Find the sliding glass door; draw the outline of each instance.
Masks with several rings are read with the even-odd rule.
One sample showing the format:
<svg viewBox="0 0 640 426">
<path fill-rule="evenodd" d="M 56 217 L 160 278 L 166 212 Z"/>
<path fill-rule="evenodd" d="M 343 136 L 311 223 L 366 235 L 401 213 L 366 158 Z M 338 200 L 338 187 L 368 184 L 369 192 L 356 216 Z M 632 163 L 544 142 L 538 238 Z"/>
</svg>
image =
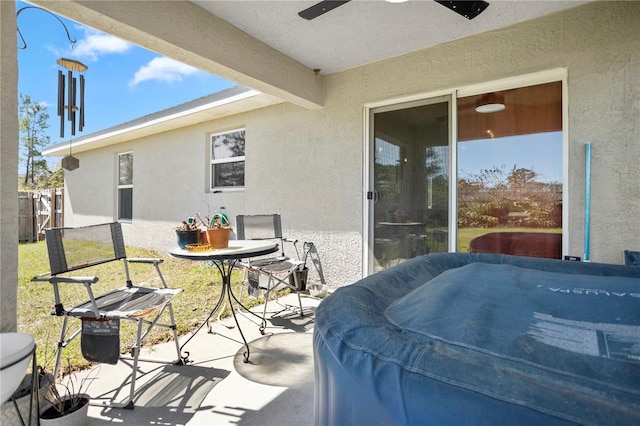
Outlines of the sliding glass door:
<svg viewBox="0 0 640 426">
<path fill-rule="evenodd" d="M 563 144 L 562 119 L 562 82 L 548 83 L 458 98 L 457 187 L 458 251 L 484 252 L 554 258 L 562 257 Z"/>
<path fill-rule="evenodd" d="M 536 257 L 563 258 L 563 223 L 566 195 L 563 187 L 568 175 L 565 169 L 566 138 L 564 124 L 563 80 L 567 75 L 556 71 L 531 77 L 534 82 L 524 77 L 504 83 L 509 89 L 489 92 L 472 88 L 459 89 L 458 97 L 444 96 L 372 108 L 368 109 L 369 147 L 368 188 L 366 210 L 368 228 L 367 273 L 377 272 L 422 254 L 451 251 L 498 253 Z"/>
<path fill-rule="evenodd" d="M 450 96 L 375 109 L 371 110 L 373 162 L 371 178 L 373 190 L 369 194 L 371 210 L 369 215 L 373 219 L 372 236 L 373 258 L 370 265 L 373 272 L 390 267 L 407 259 L 431 252 L 448 252 L 449 210 L 449 190 Z"/>
</svg>

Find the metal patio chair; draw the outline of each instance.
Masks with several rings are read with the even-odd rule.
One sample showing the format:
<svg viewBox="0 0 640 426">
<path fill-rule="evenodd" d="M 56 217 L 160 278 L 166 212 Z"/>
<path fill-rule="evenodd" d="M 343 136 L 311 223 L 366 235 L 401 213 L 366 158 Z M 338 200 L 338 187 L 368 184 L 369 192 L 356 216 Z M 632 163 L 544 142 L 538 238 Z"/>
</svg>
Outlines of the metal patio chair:
<svg viewBox="0 0 640 426">
<path fill-rule="evenodd" d="M 81 347 L 83 355 L 89 361 L 112 364 L 129 359 L 132 370 L 129 394 L 127 400 L 121 403 L 103 401 L 103 405 L 114 407 L 134 409 L 133 399 L 139 360 L 166 363 L 181 364 L 177 334 L 171 301 L 182 290 L 168 287 L 159 266 L 163 259 L 141 258 L 127 258 L 120 222 L 72 228 L 54 228 L 45 230 L 50 268 L 50 272 L 33 277 L 33 281 L 48 281 L 52 286 L 55 302 L 54 315 L 63 317 L 54 370 L 54 378 L 58 373 L 63 349 L 77 336 L 81 336 Z M 154 327 L 168 328 L 172 331 L 177 356 L 175 360 L 143 359 L 139 357 L 142 341 Z M 94 293 L 94 287 L 99 278 L 95 276 L 76 276 L 76 271 L 106 263 L 121 261 L 124 268 L 123 273 L 113 272 L 123 277 L 124 285 L 100 295 Z M 129 352 L 130 356 L 123 356 L 120 352 L 120 320 L 134 322 L 137 328 L 135 343 Z M 133 284 L 128 266 L 135 263 L 149 265 L 155 267 L 154 280 L 158 281 L 158 286 L 147 283 Z M 65 307 L 62 300 L 85 290 L 87 300 L 70 308 Z M 80 320 L 79 326 L 71 325 L 70 317 Z"/>
<path fill-rule="evenodd" d="M 258 297 L 261 290 L 265 292 L 264 296 L 265 300 L 260 331 L 263 335 L 266 327 L 267 306 L 271 292 L 278 289 L 288 288 L 297 293 L 300 316 L 304 316 L 300 292 L 305 290 L 308 271 L 306 267 L 307 253 L 313 248 L 313 243 L 304 243 L 303 256 L 299 254 L 297 245 L 298 241 L 284 238 L 282 234 L 281 218 L 280 214 L 263 214 L 259 215 L 236 215 L 236 231 L 238 239 L 268 239 L 277 240 L 280 246 L 279 256 L 274 256 L 251 259 L 243 259 L 238 265 L 244 268 L 243 286 L 247 284 L 249 294 L 254 297 Z M 285 243 L 293 247 L 296 252 L 296 257 L 288 256 L 285 252 Z M 297 308 L 280 303 L 276 297 L 275 302 L 283 306 L 282 310 L 272 314 L 275 315 L 285 310 Z"/>
</svg>

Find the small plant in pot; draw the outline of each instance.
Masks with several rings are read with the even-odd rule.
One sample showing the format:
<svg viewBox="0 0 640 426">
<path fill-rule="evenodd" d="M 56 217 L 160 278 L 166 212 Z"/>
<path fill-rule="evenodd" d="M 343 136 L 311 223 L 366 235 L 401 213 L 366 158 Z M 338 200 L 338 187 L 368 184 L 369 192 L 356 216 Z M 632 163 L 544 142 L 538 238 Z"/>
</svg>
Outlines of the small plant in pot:
<svg viewBox="0 0 640 426">
<path fill-rule="evenodd" d="M 176 228 L 177 241 L 179 248 L 184 248 L 186 245 L 200 242 L 200 230 L 193 219 L 190 217 L 188 221 L 183 221 L 181 226 Z"/>
<path fill-rule="evenodd" d="M 178 237 L 178 244 L 180 248 L 188 250 L 207 250 L 224 248 L 228 247 L 228 242 L 231 229 L 227 216 L 223 213 L 217 213 L 210 218 L 208 215 L 203 219 L 197 212 L 194 217 L 190 217 L 182 222 L 181 226 L 175 229 Z"/>
<path fill-rule="evenodd" d="M 59 383 L 52 387 L 51 391 L 45 399 L 46 403 L 40 414 L 40 424 L 44 426 L 85 426 L 88 422 L 88 409 L 90 401 L 90 396 L 82 390 L 82 385 L 76 391 L 73 377 L 71 377 L 67 385 Z"/>
<path fill-rule="evenodd" d="M 220 248 L 224 248 L 228 247 L 229 237 L 231 230 L 227 216 L 221 212 L 220 214 L 216 214 L 210 219 L 208 228 L 207 229 L 207 234 L 208 244 L 212 247 L 217 249 Z"/>
</svg>

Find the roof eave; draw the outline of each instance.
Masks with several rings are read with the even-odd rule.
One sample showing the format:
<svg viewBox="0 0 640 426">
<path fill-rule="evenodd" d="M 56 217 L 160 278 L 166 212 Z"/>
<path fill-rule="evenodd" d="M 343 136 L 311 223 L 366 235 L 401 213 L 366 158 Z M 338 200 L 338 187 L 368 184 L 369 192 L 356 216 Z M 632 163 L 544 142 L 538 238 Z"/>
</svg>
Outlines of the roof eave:
<svg viewBox="0 0 640 426">
<path fill-rule="evenodd" d="M 63 156 L 68 153 L 71 145 L 72 152 L 77 153 L 92 150 L 157 134 L 257 109 L 283 102 L 272 96 L 264 94 L 258 91 L 241 87 L 235 87 L 230 89 L 152 114 L 81 137 L 74 140 L 58 143 L 44 149 L 42 155 L 53 156 Z"/>
</svg>

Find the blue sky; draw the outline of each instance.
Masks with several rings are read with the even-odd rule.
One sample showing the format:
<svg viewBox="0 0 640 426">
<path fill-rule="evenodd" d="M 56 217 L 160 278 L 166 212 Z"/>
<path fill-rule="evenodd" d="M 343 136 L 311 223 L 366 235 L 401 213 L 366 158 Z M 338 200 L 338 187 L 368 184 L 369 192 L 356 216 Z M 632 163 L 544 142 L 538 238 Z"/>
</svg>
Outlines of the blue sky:
<svg viewBox="0 0 640 426">
<path fill-rule="evenodd" d="M 63 57 L 77 60 L 88 66 L 88 70 L 84 73 L 86 81 L 85 96 L 85 126 L 82 133 L 76 132 L 76 138 L 231 87 L 237 84 L 196 69 L 67 19 L 60 17 L 67 27 L 72 38 L 77 40 L 72 48 L 62 25 L 49 13 L 38 9 L 25 9 L 19 14 L 17 23 L 27 46 L 26 50 L 18 48 L 19 93 L 28 94 L 32 100 L 48 106 L 51 144 L 69 140 L 70 132 L 69 124 L 65 129 L 65 139 L 59 137 L 59 119 L 56 114 L 58 66 L 56 60 Z M 22 2 L 17 2 L 17 10 L 32 5 Z M 24 46 L 18 34 L 18 47 Z"/>
<path fill-rule="evenodd" d="M 497 138 L 459 142 L 457 146 L 458 152 L 457 162 L 459 178 L 470 178 L 485 169 L 503 168 L 507 174 L 513 167 L 530 169 L 537 173 L 536 179 L 540 182 L 550 183 L 554 182 L 559 183 L 563 182 L 562 137 L 562 132 L 548 132 Z M 377 139 L 376 148 L 380 150 L 376 156 L 377 164 L 394 165 L 400 161 L 400 150 L 398 146 Z M 436 151 L 442 168 L 446 168 L 448 152 L 437 147 Z"/>
<path fill-rule="evenodd" d="M 549 132 L 492 139 L 478 140 L 462 142 L 458 144 L 458 168 L 462 177 L 479 173 L 481 170 L 504 166 L 507 173 L 514 167 L 532 169 L 538 174 L 537 180 L 541 182 L 562 182 L 562 132 Z"/>
</svg>

